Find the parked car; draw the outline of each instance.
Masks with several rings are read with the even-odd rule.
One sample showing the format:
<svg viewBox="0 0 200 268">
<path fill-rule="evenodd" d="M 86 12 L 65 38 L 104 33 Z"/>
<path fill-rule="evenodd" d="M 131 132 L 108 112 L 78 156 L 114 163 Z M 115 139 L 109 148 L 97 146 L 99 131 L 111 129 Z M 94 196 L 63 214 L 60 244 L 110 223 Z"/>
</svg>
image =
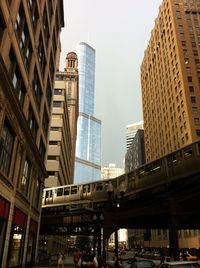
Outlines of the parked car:
<svg viewBox="0 0 200 268">
<path fill-rule="evenodd" d="M 200 268 L 200 264 L 199 266 L 198 262 L 190 261 L 176 261 L 172 262 L 166 262 L 162 264 L 161 264 L 160 268 Z"/>
<path fill-rule="evenodd" d="M 153 261 L 149 260 L 140 260 L 136 259 L 135 263 L 137 268 L 156 268 L 156 266 Z M 130 268 L 131 264 L 133 260 L 133 258 L 128 258 L 130 259 L 122 259 L 120 262 L 121 268 Z"/>
<path fill-rule="evenodd" d="M 185 256 L 188 261 L 197 261 L 198 259 L 199 258 L 195 255 L 192 255 L 188 253 L 184 253 Z M 180 260 L 183 260 L 183 253 L 180 253 Z"/>
</svg>

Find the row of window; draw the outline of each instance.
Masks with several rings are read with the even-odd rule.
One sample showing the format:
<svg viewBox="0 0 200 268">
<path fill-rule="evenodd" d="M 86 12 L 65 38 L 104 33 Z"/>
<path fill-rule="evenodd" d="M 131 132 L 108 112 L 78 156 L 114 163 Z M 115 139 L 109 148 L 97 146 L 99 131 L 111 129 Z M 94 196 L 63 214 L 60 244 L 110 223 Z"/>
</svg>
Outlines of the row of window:
<svg viewBox="0 0 200 268">
<path fill-rule="evenodd" d="M 16 136 L 10 125 L 7 120 L 5 120 L 0 139 L 0 171 L 8 177 L 9 176 L 12 159 L 15 158 L 13 151 L 14 147 L 14 144 Z M 21 193 L 27 197 L 28 196 L 31 183 L 32 176 L 31 172 L 32 168 L 32 165 L 28 158 L 26 158 L 23 165 L 21 162 L 20 167 L 19 176 L 20 178 L 18 182 L 18 188 Z M 40 191 L 41 184 L 39 179 L 35 179 L 35 193 L 33 198 L 34 198 L 33 202 L 36 207 L 38 207 L 39 203 Z"/>
</svg>

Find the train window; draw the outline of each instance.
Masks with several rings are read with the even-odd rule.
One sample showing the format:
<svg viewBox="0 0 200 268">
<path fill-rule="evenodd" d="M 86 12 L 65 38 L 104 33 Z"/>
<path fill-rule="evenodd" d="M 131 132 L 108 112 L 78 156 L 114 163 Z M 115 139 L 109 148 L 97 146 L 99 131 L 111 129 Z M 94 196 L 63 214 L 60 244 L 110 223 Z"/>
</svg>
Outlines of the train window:
<svg viewBox="0 0 200 268">
<path fill-rule="evenodd" d="M 77 192 L 77 186 L 72 186 L 71 189 L 71 194 L 76 194 Z"/>
<path fill-rule="evenodd" d="M 57 196 L 62 196 L 63 194 L 63 188 L 58 188 L 57 191 Z"/>
<path fill-rule="evenodd" d="M 192 147 L 188 147 L 183 150 L 183 155 L 184 159 L 187 159 L 192 157 Z"/>
<path fill-rule="evenodd" d="M 70 188 L 69 187 L 65 187 L 64 190 L 64 195 L 69 195 L 70 193 Z"/>
<path fill-rule="evenodd" d="M 47 198 L 52 197 L 52 190 L 50 190 L 46 192 L 46 196 Z"/>
<path fill-rule="evenodd" d="M 96 191 L 102 191 L 103 189 L 103 184 L 101 183 L 97 183 L 96 186 Z"/>
<path fill-rule="evenodd" d="M 145 167 L 140 169 L 139 168 L 138 174 L 140 178 L 146 176 L 150 175 L 151 173 L 151 169 L 149 167 Z"/>
<path fill-rule="evenodd" d="M 83 193 L 86 193 L 87 191 L 87 185 L 83 185 Z"/>
<path fill-rule="evenodd" d="M 89 193 L 90 191 L 90 185 L 83 185 L 83 193 Z"/>
<path fill-rule="evenodd" d="M 153 167 L 152 171 L 155 172 L 159 172 L 161 168 L 161 162 L 160 161 L 156 161 L 154 162 L 153 163 Z"/>
<path fill-rule="evenodd" d="M 177 160 L 177 155 L 175 154 L 171 154 L 171 155 L 167 157 L 167 161 L 168 167 L 170 167 L 176 165 L 177 165 L 178 161 Z"/>
</svg>

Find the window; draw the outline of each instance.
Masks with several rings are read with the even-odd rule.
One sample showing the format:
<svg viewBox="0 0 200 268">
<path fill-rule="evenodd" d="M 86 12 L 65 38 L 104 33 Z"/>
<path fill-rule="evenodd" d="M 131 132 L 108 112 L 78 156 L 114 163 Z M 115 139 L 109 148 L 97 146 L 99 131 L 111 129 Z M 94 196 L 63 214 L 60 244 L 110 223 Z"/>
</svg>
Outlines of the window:
<svg viewBox="0 0 200 268">
<path fill-rule="evenodd" d="M 43 139 L 40 140 L 39 153 L 41 157 L 42 161 L 44 161 L 46 150 L 45 146 L 42 140 Z"/>
<path fill-rule="evenodd" d="M 196 135 L 199 136 L 200 136 L 200 129 L 197 129 L 196 131 Z"/>
<path fill-rule="evenodd" d="M 46 108 L 44 109 L 43 118 L 43 127 L 46 135 L 47 137 L 49 125 L 49 119 L 48 114 Z"/>
<path fill-rule="evenodd" d="M 34 96 L 38 109 L 39 111 L 40 109 L 40 107 L 42 95 L 42 91 L 40 82 L 37 70 L 37 69 L 35 66 L 34 73 L 32 83 L 32 87 Z"/>
<path fill-rule="evenodd" d="M 188 76 L 188 82 L 192 82 L 192 77 L 190 76 Z"/>
<path fill-rule="evenodd" d="M 9 54 L 10 64 L 9 70 L 11 79 L 12 81 L 13 86 L 15 90 L 15 92 L 20 103 L 23 106 L 25 95 L 26 89 L 22 78 L 21 75 L 15 55 L 13 48 L 11 47 Z"/>
<path fill-rule="evenodd" d="M 62 102 L 60 101 L 54 101 L 53 103 L 53 107 L 61 107 L 62 106 Z"/>
<path fill-rule="evenodd" d="M 33 112 L 32 107 L 29 107 L 29 111 L 28 122 L 31 132 L 34 138 L 35 139 L 36 139 L 38 127 L 37 124 L 34 113 Z"/>
<path fill-rule="evenodd" d="M 29 68 L 30 60 L 31 56 L 32 48 L 29 32 L 27 25 L 23 8 L 22 4 L 21 4 L 18 12 L 16 17 L 15 28 L 17 35 L 20 48 L 21 51 L 24 57 L 24 61 L 27 68 L 27 69 Z"/>
<path fill-rule="evenodd" d="M 40 193 L 41 183 L 39 179 L 39 178 L 36 180 L 34 193 L 35 193 L 33 197 L 34 198 L 33 203 L 36 208 L 38 208 L 40 199 Z"/>
<path fill-rule="evenodd" d="M 34 30 L 35 29 L 37 24 L 37 21 L 39 17 L 37 6 L 37 2 L 32 0 L 28 0 L 28 5 L 30 10 L 33 26 Z"/>
<path fill-rule="evenodd" d="M 44 47 L 42 38 L 40 35 L 38 50 L 38 57 L 40 65 L 41 70 L 44 77 L 45 72 L 46 62 Z"/>
<path fill-rule="evenodd" d="M 51 85 L 49 79 L 48 80 L 46 90 L 47 100 L 49 108 L 51 108 L 52 96 L 52 90 Z"/>
<path fill-rule="evenodd" d="M 18 11 L 16 18 L 15 25 L 15 29 L 17 33 L 19 40 L 21 39 L 22 30 L 23 30 L 25 22 L 25 17 L 23 8 L 22 4 L 21 4 Z"/>
<path fill-rule="evenodd" d="M 71 189 L 71 194 L 77 194 L 78 189 L 77 186 L 72 186 Z"/>
<path fill-rule="evenodd" d="M 48 156 L 48 160 L 56 160 L 58 158 L 55 156 Z"/>
<path fill-rule="evenodd" d="M 30 162 L 26 159 L 24 165 L 23 171 L 22 178 L 20 186 L 20 189 L 23 194 L 27 195 L 28 191 L 29 184 L 30 180 L 31 170 L 31 166 Z"/>
<path fill-rule="evenodd" d="M 49 145 L 58 145 L 58 141 L 49 141 Z"/>
<path fill-rule="evenodd" d="M 62 95 L 62 89 L 54 89 L 54 95 Z"/>
<path fill-rule="evenodd" d="M 61 129 L 58 127 L 51 127 L 51 131 L 59 131 Z"/>
<path fill-rule="evenodd" d="M 192 112 L 195 114 L 199 113 L 198 112 L 198 108 L 196 107 L 192 107 Z"/>
<path fill-rule="evenodd" d="M 190 98 L 192 103 L 196 103 L 196 97 L 195 96 L 191 96 Z"/>
<path fill-rule="evenodd" d="M 13 150 L 14 138 L 14 134 L 10 126 L 6 120 L 5 122 L 2 131 L 0 141 L 0 170 L 8 176 L 9 174 L 9 170 L 11 162 L 12 154 Z"/>
<path fill-rule="evenodd" d="M 194 91 L 194 87 L 193 86 L 189 86 L 189 90 L 192 94 Z"/>
<path fill-rule="evenodd" d="M 4 32 L 4 31 L 6 28 L 6 26 L 4 18 L 2 13 L 0 10 L 0 40 L 2 40 Z"/>
<path fill-rule="evenodd" d="M 48 171 L 48 176 L 55 176 L 55 171 Z"/>
<path fill-rule="evenodd" d="M 195 125 L 200 125 L 200 119 L 198 118 L 194 118 L 194 121 Z"/>
</svg>

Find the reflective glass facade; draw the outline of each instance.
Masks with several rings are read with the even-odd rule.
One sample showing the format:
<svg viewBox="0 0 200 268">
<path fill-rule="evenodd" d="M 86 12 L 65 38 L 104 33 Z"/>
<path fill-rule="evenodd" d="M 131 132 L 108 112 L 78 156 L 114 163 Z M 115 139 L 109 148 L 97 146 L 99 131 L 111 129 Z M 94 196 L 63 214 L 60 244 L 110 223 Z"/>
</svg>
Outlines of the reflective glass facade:
<svg viewBox="0 0 200 268">
<path fill-rule="evenodd" d="M 78 62 L 79 78 L 79 115 L 77 129 L 76 154 L 75 170 L 74 179 L 74 183 L 80 183 L 86 181 L 93 181 L 101 178 L 101 121 L 94 116 L 95 77 L 95 50 L 86 43 L 80 43 L 77 47 Z"/>
<path fill-rule="evenodd" d="M 80 113 L 84 113 L 90 115 L 94 115 L 94 106 L 95 84 L 95 50 L 91 47 L 85 43 L 80 43 L 77 47 L 78 60 L 79 82 L 79 111 Z"/>
</svg>

